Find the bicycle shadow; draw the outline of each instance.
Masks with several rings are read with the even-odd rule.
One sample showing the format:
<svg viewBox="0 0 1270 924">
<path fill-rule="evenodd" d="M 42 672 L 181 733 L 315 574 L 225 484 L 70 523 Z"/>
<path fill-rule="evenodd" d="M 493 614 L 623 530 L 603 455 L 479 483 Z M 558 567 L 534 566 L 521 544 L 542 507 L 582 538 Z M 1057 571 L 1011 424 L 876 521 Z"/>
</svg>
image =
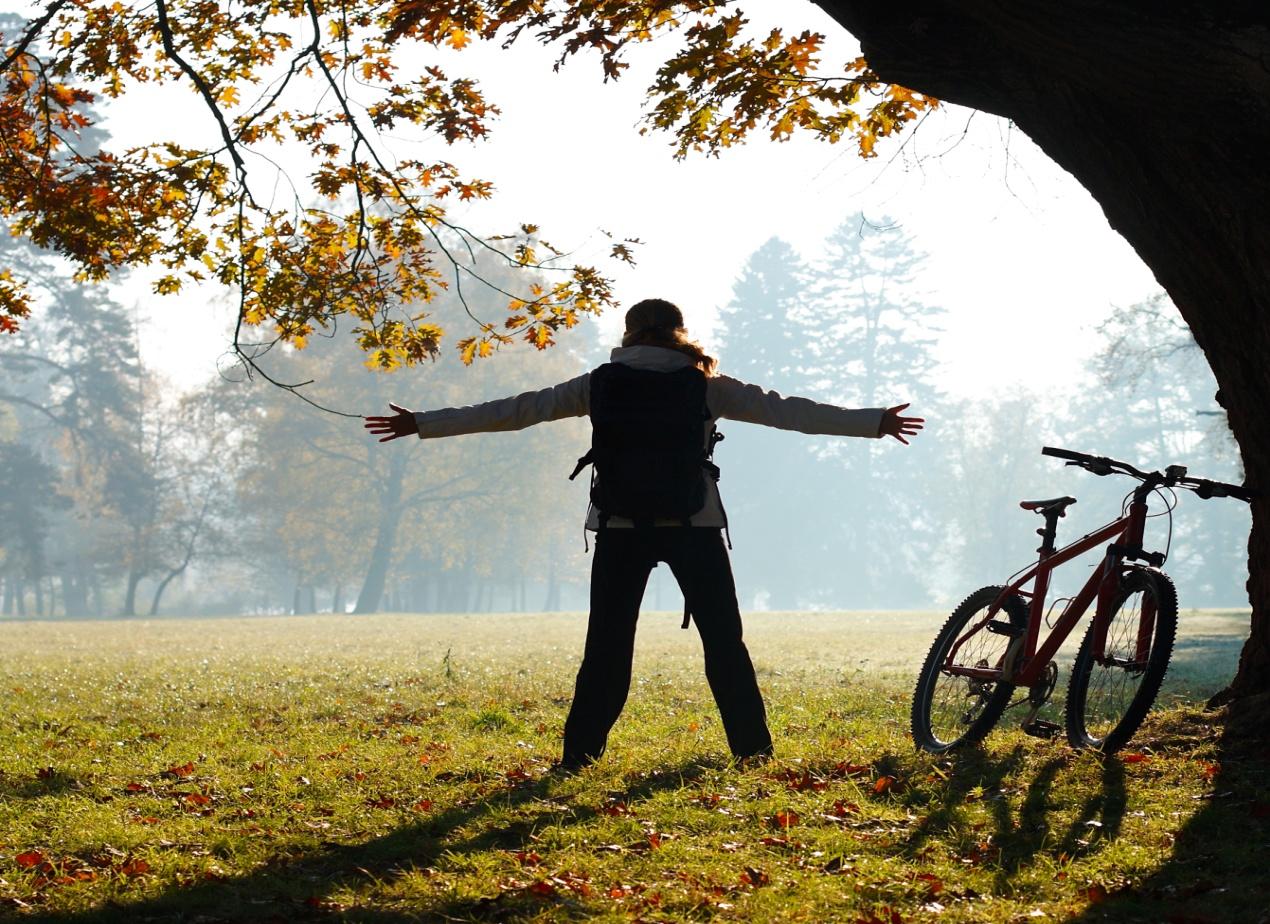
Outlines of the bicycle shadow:
<svg viewBox="0 0 1270 924">
<path fill-rule="evenodd" d="M 445 855 L 471 855 L 491 849 L 529 849 L 534 832 L 549 826 L 569 826 L 593 820 L 602 809 L 556 801 L 555 794 L 566 782 L 563 778 L 550 776 L 511 785 L 468 805 L 453 807 L 360 844 L 326 843 L 298 857 L 279 857 L 249 875 L 173 886 L 162 894 L 145 900 L 87 910 L 25 914 L 22 919 L 50 924 L 114 924 L 125 917 L 139 921 L 291 921 L 330 917 L 333 905 L 325 898 L 370 880 L 382 885 L 426 869 Z M 348 913 L 357 920 L 377 922 L 444 920 L 513 920 L 517 904 L 524 900 L 526 911 L 543 909 L 541 900 L 502 894 L 496 899 L 455 899 L 441 907 L 405 910 L 361 909 Z M 661 768 L 609 795 L 631 806 L 664 790 L 677 789 L 722 766 L 723 762 L 699 759 Z M 503 826 L 481 828 L 467 837 L 454 838 L 455 832 L 479 824 L 483 817 L 539 802 L 541 809 Z M 587 910 L 561 895 L 556 903 L 567 917 L 584 916 Z"/>
<path fill-rule="evenodd" d="M 1096 852 L 1119 837 L 1128 800 L 1124 764 L 1115 757 L 1103 758 L 1096 790 L 1076 809 L 1061 836 L 1055 837 L 1052 816 L 1072 812 L 1068 801 L 1053 798 L 1053 788 L 1061 772 L 1071 767 L 1075 755 L 1067 752 L 1050 757 L 1029 779 L 1017 811 L 1011 806 L 1009 783 L 1018 780 L 1027 749 L 1019 743 L 1003 756 L 994 758 L 979 748 L 954 756 L 947 787 L 935 808 L 927 814 L 902 847 L 906 855 L 916 856 L 930 839 L 951 832 L 964 822 L 964 807 L 971 799 L 986 804 L 993 829 L 971 853 L 972 861 L 997 870 L 997 888 L 1006 886 L 1013 875 L 1032 864 L 1040 852 L 1071 857 Z"/>
</svg>

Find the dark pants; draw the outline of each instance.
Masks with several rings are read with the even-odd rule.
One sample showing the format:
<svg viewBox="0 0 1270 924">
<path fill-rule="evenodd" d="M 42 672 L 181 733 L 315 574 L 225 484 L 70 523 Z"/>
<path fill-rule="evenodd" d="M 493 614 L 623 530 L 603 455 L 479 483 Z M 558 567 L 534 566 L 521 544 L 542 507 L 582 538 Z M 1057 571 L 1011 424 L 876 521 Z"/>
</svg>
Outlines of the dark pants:
<svg viewBox="0 0 1270 924">
<path fill-rule="evenodd" d="M 575 695 L 564 729 L 564 764 L 578 766 L 597 759 L 604 750 L 608 734 L 620 714 L 628 695 L 636 627 L 640 604 L 652 568 L 660 561 L 669 565 L 684 595 L 703 642 L 706 676 L 721 715 L 729 746 L 737 758 L 770 753 L 772 744 L 752 663 L 742 637 L 742 627 L 732 573 L 720 530 L 711 528 L 656 527 L 643 529 L 623 528 L 602 529 L 597 535 L 592 567 L 591 606 L 583 661 L 576 680 Z"/>
</svg>

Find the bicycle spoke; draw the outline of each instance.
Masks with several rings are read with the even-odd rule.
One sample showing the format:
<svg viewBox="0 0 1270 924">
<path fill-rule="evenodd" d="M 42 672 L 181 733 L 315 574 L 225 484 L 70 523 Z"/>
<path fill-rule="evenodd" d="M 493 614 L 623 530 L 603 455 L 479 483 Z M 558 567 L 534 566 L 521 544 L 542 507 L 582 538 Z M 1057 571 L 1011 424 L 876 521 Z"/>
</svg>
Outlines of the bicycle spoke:
<svg viewBox="0 0 1270 924">
<path fill-rule="evenodd" d="M 930 731 L 941 743 L 948 743 L 960 738 L 981 713 L 997 686 L 995 681 L 968 677 L 941 670 L 932 692 L 930 708 Z M 998 668 L 1010 641 L 1009 637 L 981 629 L 965 641 L 957 653 L 954 666 L 985 668 Z M 978 614 L 968 625 L 982 618 Z"/>
</svg>

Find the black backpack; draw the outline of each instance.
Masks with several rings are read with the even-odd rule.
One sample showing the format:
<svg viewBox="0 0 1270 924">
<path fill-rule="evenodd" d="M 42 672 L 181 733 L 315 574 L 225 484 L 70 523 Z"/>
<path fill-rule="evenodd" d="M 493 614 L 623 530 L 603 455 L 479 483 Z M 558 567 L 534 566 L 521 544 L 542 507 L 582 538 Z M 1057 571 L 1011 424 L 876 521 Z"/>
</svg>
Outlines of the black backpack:
<svg viewBox="0 0 1270 924">
<path fill-rule="evenodd" d="M 705 443 L 705 427 L 711 416 L 706 405 L 707 379 L 701 370 L 691 367 L 669 372 L 635 369 L 619 363 L 608 363 L 590 373 L 591 450 L 578 461 L 571 480 L 588 464 L 594 465 L 590 499 L 599 512 L 601 529 L 609 517 L 618 516 L 633 520 L 637 526 L 650 526 L 655 519 L 679 519 L 687 526 L 691 516 L 701 510 L 706 501 L 706 473 L 718 481 L 719 471 L 711 460 L 713 444 L 723 436 L 716 431 L 708 449 Z"/>
</svg>

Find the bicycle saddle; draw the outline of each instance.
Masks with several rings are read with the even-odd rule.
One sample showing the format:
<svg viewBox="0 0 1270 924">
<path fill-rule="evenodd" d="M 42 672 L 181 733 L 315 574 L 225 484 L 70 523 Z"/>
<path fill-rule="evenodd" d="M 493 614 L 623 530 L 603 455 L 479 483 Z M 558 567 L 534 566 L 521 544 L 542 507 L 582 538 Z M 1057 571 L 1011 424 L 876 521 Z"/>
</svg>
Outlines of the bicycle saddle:
<svg viewBox="0 0 1270 924">
<path fill-rule="evenodd" d="M 1056 510 L 1059 516 L 1065 516 L 1065 510 L 1068 506 L 1077 502 L 1076 498 L 1068 496 L 1043 500 L 1021 501 L 1019 505 L 1022 509 L 1035 511 L 1043 515 Z"/>
</svg>

